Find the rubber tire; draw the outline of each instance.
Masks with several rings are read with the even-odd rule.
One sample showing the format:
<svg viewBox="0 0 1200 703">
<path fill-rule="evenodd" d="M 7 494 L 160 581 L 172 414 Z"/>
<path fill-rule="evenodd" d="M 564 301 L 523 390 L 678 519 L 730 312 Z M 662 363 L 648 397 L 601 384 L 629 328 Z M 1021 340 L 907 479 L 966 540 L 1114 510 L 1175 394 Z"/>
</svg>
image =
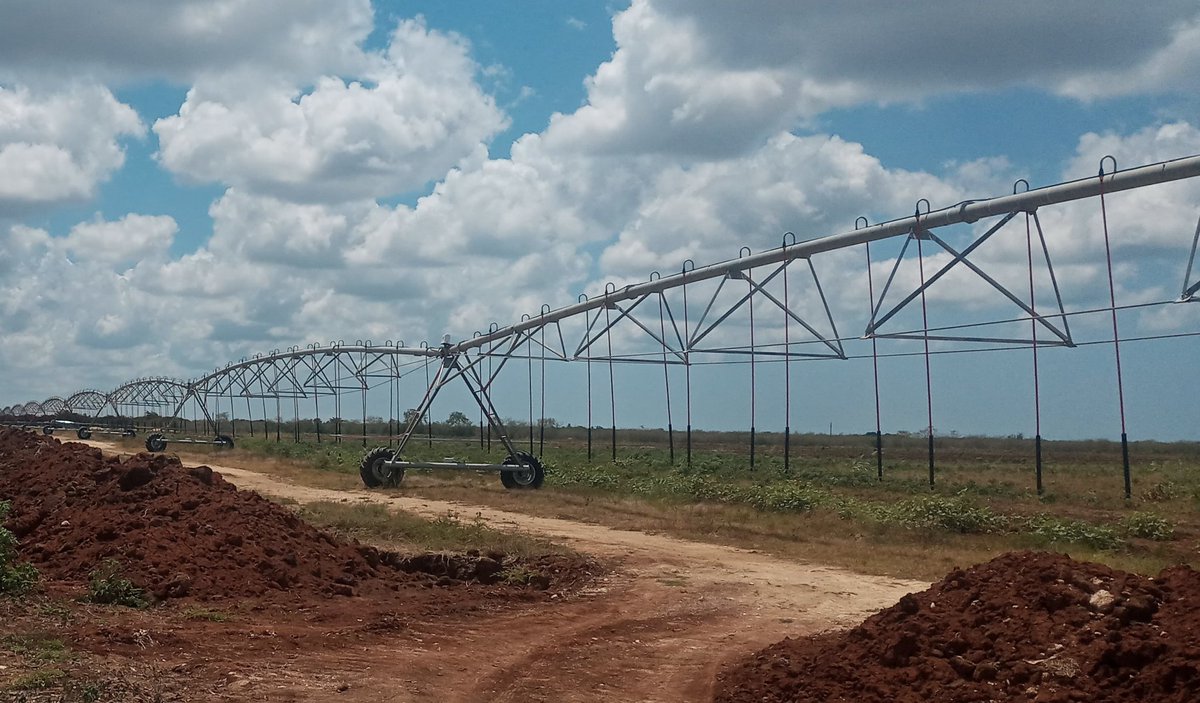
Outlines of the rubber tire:
<svg viewBox="0 0 1200 703">
<path fill-rule="evenodd" d="M 160 433 L 152 433 L 146 438 L 145 446 L 148 451 L 155 453 L 164 451 L 168 445 L 165 436 Z"/>
<path fill-rule="evenodd" d="M 54 431 L 54 427 L 46 425 L 48 426 L 43 426 L 42 431 L 43 435 L 49 436 L 53 435 Z"/>
<path fill-rule="evenodd" d="M 121 431 L 121 436 L 127 438 L 136 437 L 137 433 L 135 429 L 131 428 L 126 428 Z"/>
<path fill-rule="evenodd" d="M 401 484 L 405 473 L 403 469 L 396 469 L 385 475 L 382 471 L 382 467 L 377 466 L 380 462 L 393 459 L 396 451 L 389 447 L 376 447 L 364 454 L 360 463 L 360 475 L 365 485 L 369 488 L 377 488 L 383 486 L 395 486 Z"/>
<path fill-rule="evenodd" d="M 85 427 L 81 427 L 77 429 L 77 437 L 82 440 L 86 440 L 91 438 L 92 432 L 89 428 Z"/>
<path fill-rule="evenodd" d="M 500 471 L 501 481 L 505 488 L 510 490 L 531 489 L 538 489 L 543 486 L 545 478 L 544 468 L 537 458 L 525 452 L 518 452 L 516 456 L 508 456 L 502 463 L 506 465 L 518 465 L 525 463 L 532 466 L 532 470 L 527 469 L 522 471 Z"/>
<path fill-rule="evenodd" d="M 233 439 L 228 435 L 220 434 L 215 437 L 214 443 L 218 449 L 233 449 L 235 445 Z"/>
</svg>

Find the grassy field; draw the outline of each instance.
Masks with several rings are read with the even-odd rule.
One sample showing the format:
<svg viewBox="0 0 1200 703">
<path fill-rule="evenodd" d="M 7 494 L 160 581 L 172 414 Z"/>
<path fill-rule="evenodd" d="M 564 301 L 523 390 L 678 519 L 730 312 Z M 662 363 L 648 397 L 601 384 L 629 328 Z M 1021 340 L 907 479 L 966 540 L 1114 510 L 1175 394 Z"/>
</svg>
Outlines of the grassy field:
<svg viewBox="0 0 1200 703">
<path fill-rule="evenodd" d="M 1147 574 L 1178 562 L 1200 567 L 1200 444 L 1133 443 L 1133 497 L 1125 501 L 1119 445 L 1101 441 L 1044 443 L 1044 494 L 1036 494 L 1032 442 L 1014 438 L 941 438 L 936 442 L 937 472 L 934 487 L 929 485 L 925 438 L 886 437 L 883 479 L 878 478 L 873 436 L 793 436 L 789 466 L 783 466 L 781 436 L 759 436 L 754 470 L 749 469 L 746 438 L 733 433 L 699 434 L 689 469 L 678 434 L 675 463 L 671 463 L 663 432 L 623 431 L 615 463 L 599 432 L 592 461 L 578 432 L 547 438 L 542 458 L 547 467 L 546 487 L 537 492 L 505 491 L 494 473 L 412 471 L 397 492 L 434 498 L 457 499 L 523 512 L 668 533 L 897 576 L 934 579 L 953 566 L 976 562 L 1008 549 L 1049 549 Z M 207 458 L 279 474 L 291 480 L 334 488 L 360 487 L 357 467 L 363 449 L 360 441 L 322 442 L 238 436 L 238 449 Z M 407 449 L 408 458 L 498 460 L 504 453 L 497 441 L 489 455 L 475 439 L 422 440 Z"/>
</svg>

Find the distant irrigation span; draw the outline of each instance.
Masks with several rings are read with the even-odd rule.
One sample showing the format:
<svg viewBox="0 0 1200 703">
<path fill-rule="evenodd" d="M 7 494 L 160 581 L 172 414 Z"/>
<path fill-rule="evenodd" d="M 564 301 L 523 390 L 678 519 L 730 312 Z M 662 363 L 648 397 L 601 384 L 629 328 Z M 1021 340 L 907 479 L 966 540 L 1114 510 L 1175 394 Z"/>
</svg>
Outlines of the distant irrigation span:
<svg viewBox="0 0 1200 703">
<path fill-rule="evenodd" d="M 1179 233 L 1179 296 L 1118 305 L 1108 201 L 1115 194 L 1200 176 L 1200 155 L 1120 170 L 1111 155 L 1101 160 L 1098 175 L 1035 189 L 1019 179 L 1011 193 L 934 210 L 921 198 L 911 215 L 873 225 L 861 217 L 850 231 L 802 241 L 787 232 L 777 248 L 755 253 L 743 246 L 737 258 L 699 267 L 689 260 L 675 273 L 628 285 L 608 284 L 602 292 L 556 309 L 548 305 L 508 326 L 494 324 L 466 339 L 416 344 L 362 340 L 290 347 L 238 360 L 192 380 L 139 377 L 107 392 L 93 389 L 0 408 L 0 422 L 51 432 L 66 428 L 84 437 L 100 431 L 128 435 L 152 430 L 146 447 L 161 451 L 170 442 L 233 446 L 238 421 L 267 435 L 271 422 L 278 441 L 285 418 L 291 418 L 292 440 L 307 436 L 385 442 L 363 458 L 362 475 L 367 485 L 395 484 L 409 468 L 496 469 L 508 488 L 540 487 L 544 474 L 533 437 L 536 425 L 543 442 L 548 362 L 584 365 L 588 458 L 602 441 L 592 435 L 598 419 L 609 425 L 612 456 L 618 455 L 614 367 L 636 363 L 661 369 L 661 388 L 640 384 L 639 392 L 663 402 L 672 461 L 692 465 L 693 370 L 706 365 L 745 366 L 749 417 L 748 464 L 755 467 L 762 369 L 783 367 L 783 466 L 792 458 L 793 366 L 801 361 L 871 359 L 873 390 L 876 470 L 882 480 L 884 461 L 879 359 L 891 356 L 918 356 L 924 361 L 929 484 L 936 482 L 932 359 L 941 354 L 1024 349 L 1030 355 L 1037 490 L 1042 493 L 1042 451 L 1039 349 L 1110 345 L 1113 353 L 1113 396 L 1120 413 L 1125 496 L 1132 493 L 1121 349 L 1126 342 L 1200 335 L 1200 330 L 1137 336 L 1121 335 L 1118 312 L 1197 301 L 1200 283 L 1196 258 L 1200 229 Z M 1100 218 L 1105 254 L 1107 304 L 1068 308 L 1040 212 L 1084 200 Z M 403 456 L 442 391 L 452 385 L 464 387 L 479 409 L 480 444 L 499 441 L 505 458 L 486 463 L 413 461 Z M 832 302 L 820 275 L 825 257 L 860 249 L 866 292 L 860 311 L 867 324 L 847 337 L 847 314 Z M 997 319 L 979 319 L 970 306 L 957 306 L 949 324 L 930 324 L 930 312 L 955 296 L 929 296 L 930 287 L 966 275 L 1011 312 Z M 528 410 L 529 451 L 522 451 L 497 412 L 497 383 L 505 369 L 525 382 L 517 402 Z M 1024 252 L 1025 272 L 1016 278 L 994 275 L 978 251 L 987 241 L 1004 239 Z M 1070 323 L 1089 316 L 1103 318 L 1112 335 L 1079 338 Z M 881 352 L 879 340 L 908 340 L 911 351 Z M 367 421 L 386 399 L 386 430 Z M 879 262 L 891 261 L 884 276 L 872 269 L 872 244 Z M 347 417 L 361 417 L 358 433 L 347 429 Z M 312 430 L 300 430 L 303 415 L 314 417 Z M 683 423 L 676 458 L 676 422 Z M 879 247 L 892 247 L 889 257 L 879 257 Z M 836 290 L 848 289 L 843 275 Z"/>
</svg>

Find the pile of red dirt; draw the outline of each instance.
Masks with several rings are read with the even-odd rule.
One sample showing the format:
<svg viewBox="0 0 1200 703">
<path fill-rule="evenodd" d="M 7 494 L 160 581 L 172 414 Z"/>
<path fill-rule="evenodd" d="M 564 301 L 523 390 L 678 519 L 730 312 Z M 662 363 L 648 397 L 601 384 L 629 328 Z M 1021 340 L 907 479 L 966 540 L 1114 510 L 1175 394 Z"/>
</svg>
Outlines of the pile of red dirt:
<svg viewBox="0 0 1200 703">
<path fill-rule="evenodd" d="M 7 525 L 19 539 L 21 557 L 35 564 L 44 580 L 85 583 L 91 573 L 111 559 L 119 564 L 120 574 L 159 600 L 170 598 L 220 599 L 278 595 L 305 596 L 375 594 L 407 588 L 468 582 L 490 584 L 501 579 L 504 555 L 405 557 L 348 541 L 307 524 L 289 510 L 249 491 L 241 491 L 207 467 L 186 468 L 173 456 L 139 454 L 122 461 L 90 447 L 14 430 L 0 430 L 0 495 L 13 504 Z M 557 569 L 569 581 L 581 564 L 543 564 L 550 575 Z M 534 585 L 548 586 L 546 579 Z"/>
<path fill-rule="evenodd" d="M 926 591 L 904 596 L 898 604 L 873 616 L 852 630 L 778 642 L 722 674 L 716 701 L 731 703 L 790 701 L 985 701 L 1192 702 L 1200 700 L 1200 572 L 1184 566 L 1170 568 L 1152 579 L 1049 553 L 1009 553 L 968 569 L 957 569 Z"/>
</svg>

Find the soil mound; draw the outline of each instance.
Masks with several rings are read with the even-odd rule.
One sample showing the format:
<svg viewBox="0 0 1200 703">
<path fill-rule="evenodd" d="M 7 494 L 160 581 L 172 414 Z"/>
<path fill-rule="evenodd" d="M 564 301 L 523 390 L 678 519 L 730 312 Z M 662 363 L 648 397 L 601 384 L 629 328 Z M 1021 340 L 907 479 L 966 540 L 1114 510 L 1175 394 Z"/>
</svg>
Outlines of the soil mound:
<svg viewBox="0 0 1200 703">
<path fill-rule="evenodd" d="M 1200 571 L 1176 566 L 1151 579 L 1050 553 L 1008 553 L 968 569 L 957 569 L 926 591 L 904 596 L 896 605 L 873 616 L 851 630 L 776 643 L 723 674 L 715 700 L 730 703 L 789 701 L 985 701 L 1192 702 L 1200 700 Z"/>
<path fill-rule="evenodd" d="M 405 557 L 346 541 L 303 522 L 289 510 L 248 491 L 240 491 L 208 467 L 186 468 L 173 456 L 138 454 L 123 461 L 81 444 L 61 444 L 56 440 L 14 430 L 0 430 L 0 498 L 13 502 L 8 526 L 20 540 L 22 557 L 34 563 L 46 580 L 82 582 L 109 558 L 119 562 L 122 575 L 158 599 L 191 597 L 196 599 L 241 598 L 287 593 L 294 596 L 371 594 L 424 585 L 446 585 L 466 581 L 488 584 L 500 580 L 502 555 Z"/>
</svg>

